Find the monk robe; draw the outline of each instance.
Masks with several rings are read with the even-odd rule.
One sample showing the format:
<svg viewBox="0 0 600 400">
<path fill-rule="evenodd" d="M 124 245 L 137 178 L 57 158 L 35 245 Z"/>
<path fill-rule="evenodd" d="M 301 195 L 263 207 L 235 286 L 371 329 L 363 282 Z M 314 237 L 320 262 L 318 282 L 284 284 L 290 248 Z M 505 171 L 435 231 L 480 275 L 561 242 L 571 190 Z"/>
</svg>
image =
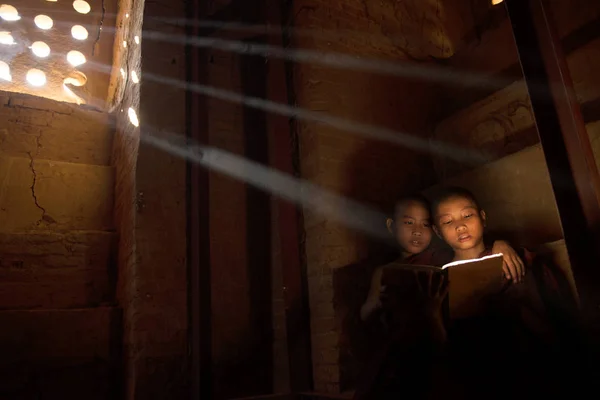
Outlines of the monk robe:
<svg viewBox="0 0 600 400">
<path fill-rule="evenodd" d="M 534 398 L 546 396 L 561 397 L 573 394 L 573 371 L 582 364 L 572 365 L 583 353 L 574 345 L 580 338 L 571 318 L 573 298 L 558 271 L 530 252 L 523 250 L 518 251 L 526 266 L 527 273 L 522 283 L 514 284 L 507 282 L 504 291 L 490 299 L 485 315 L 453 322 L 449 329 L 448 352 L 445 367 L 452 381 L 458 382 L 464 391 L 460 397 L 467 399 Z M 488 249 L 479 256 L 490 255 L 492 250 Z"/>
<path fill-rule="evenodd" d="M 357 384 L 354 398 L 363 400 L 372 399 L 396 399 L 402 396 L 406 398 L 415 399 L 422 397 L 430 383 L 431 374 L 427 373 L 436 355 L 436 349 L 432 345 L 434 339 L 426 334 L 430 332 L 428 323 L 420 309 L 413 309 L 405 310 L 400 306 L 400 310 L 382 310 L 380 316 L 383 320 L 386 332 L 386 337 L 365 367 L 364 371 Z M 417 265 L 431 265 L 440 266 L 450 261 L 452 257 L 452 252 L 446 249 L 438 249 L 432 248 L 390 264 L 399 263 Z M 389 308 L 396 308 L 393 304 Z"/>
<path fill-rule="evenodd" d="M 523 282 L 518 284 L 507 283 L 503 291 L 490 300 L 485 315 L 452 322 L 448 329 L 448 341 L 443 351 L 439 351 L 427 330 L 429 326 L 416 314 L 406 316 L 411 329 L 396 329 L 368 367 L 366 376 L 354 397 L 363 399 L 408 398 L 478 399 L 533 398 L 549 395 L 571 395 L 585 387 L 584 374 L 587 363 L 581 363 L 582 349 L 572 345 L 580 339 L 569 315 L 574 306 L 570 290 L 556 269 L 526 250 L 519 250 L 520 255 L 526 265 L 527 273 Z M 416 264 L 433 264 L 420 254 L 407 260 Z M 492 254 L 489 248 L 480 257 Z M 414 335 L 421 328 L 421 335 Z"/>
</svg>

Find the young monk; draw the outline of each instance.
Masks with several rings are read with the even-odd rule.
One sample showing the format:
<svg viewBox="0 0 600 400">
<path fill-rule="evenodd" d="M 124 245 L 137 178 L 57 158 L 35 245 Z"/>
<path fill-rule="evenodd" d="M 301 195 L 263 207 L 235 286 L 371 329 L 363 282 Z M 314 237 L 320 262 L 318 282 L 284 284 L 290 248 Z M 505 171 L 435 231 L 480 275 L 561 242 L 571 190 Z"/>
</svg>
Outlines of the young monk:
<svg viewBox="0 0 600 400">
<path fill-rule="evenodd" d="M 385 309 L 384 322 L 388 329 L 388 339 L 374 355 L 357 387 L 354 399 L 372 399 L 393 398 L 407 395 L 413 398 L 421 395 L 420 390 L 427 385 L 428 376 L 424 373 L 433 358 L 432 345 L 445 342 L 445 332 L 439 310 L 446 293 L 443 281 L 433 283 L 430 276 L 424 280 L 420 307 L 406 307 L 402 304 L 390 304 L 390 299 L 385 300 L 385 292 L 381 285 L 384 266 L 374 270 L 369 294 L 360 311 L 361 320 L 365 321 L 378 311 Z M 422 196 L 411 196 L 401 199 L 396 203 L 393 217 L 387 219 L 387 228 L 396 239 L 401 251 L 400 261 L 404 263 L 428 265 L 442 265 L 452 260 L 452 249 L 430 246 L 433 234 L 428 201 Z M 494 243 L 494 252 L 504 253 L 504 270 L 508 280 L 520 281 L 523 275 L 523 263 L 514 250 L 506 242 L 498 241 Z"/>
<path fill-rule="evenodd" d="M 449 372 L 454 373 L 452 382 L 461 381 L 469 390 L 469 396 L 463 394 L 463 398 L 506 398 L 566 394 L 573 390 L 569 375 L 582 361 L 576 354 L 578 350 L 572 344 L 577 336 L 564 328 L 569 323 L 563 310 L 557 309 L 573 299 L 559 284 L 560 278 L 546 265 L 537 261 L 533 254 L 521 249 L 522 258 L 530 271 L 519 286 L 507 281 L 503 292 L 492 298 L 484 315 L 461 321 L 455 321 L 448 334 L 451 351 Z M 462 188 L 447 188 L 433 203 L 432 210 L 435 231 L 454 251 L 453 260 L 469 260 L 493 254 L 492 248 L 487 247 L 483 239 L 487 216 L 472 193 Z"/>
<path fill-rule="evenodd" d="M 480 206 L 474 195 L 466 189 L 458 187 L 449 187 L 436 197 L 432 205 L 434 224 L 433 228 L 437 235 L 449 245 L 453 252 L 453 261 L 467 260 L 478 258 L 496 253 L 493 247 L 487 246 L 483 239 L 487 216 L 485 212 Z M 539 267 L 541 274 L 535 275 L 519 280 L 529 284 L 522 287 L 512 287 L 510 279 L 507 283 L 506 289 L 515 294 L 520 293 L 535 294 L 534 298 L 529 299 L 538 301 L 535 307 L 544 307 L 540 302 L 553 300 L 549 298 L 542 299 L 542 293 L 534 293 L 530 291 L 535 289 L 536 277 L 540 285 L 545 285 L 542 289 L 550 296 L 572 297 L 567 291 L 566 287 L 561 285 L 561 278 L 556 270 L 552 270 L 549 266 L 543 265 Z M 523 269 L 523 278 L 527 269 L 533 269 L 534 263 L 541 261 L 531 252 L 523 248 L 518 250 L 519 255 L 525 262 Z"/>
<path fill-rule="evenodd" d="M 430 246 L 433 233 L 430 214 L 430 204 L 425 197 L 418 195 L 402 198 L 396 203 L 393 216 L 386 221 L 388 231 L 394 236 L 401 252 L 400 261 L 407 264 L 440 266 L 451 261 L 453 254 L 451 249 L 435 246 Z M 523 261 L 511 246 L 506 241 L 495 241 L 491 250 L 495 253 L 502 253 L 504 257 L 504 272 L 507 279 L 518 283 L 523 277 L 525 272 Z M 384 266 L 381 266 L 374 271 L 368 296 L 360 311 L 361 320 L 365 321 L 376 311 L 381 310 L 384 291 L 381 282 Z"/>
</svg>

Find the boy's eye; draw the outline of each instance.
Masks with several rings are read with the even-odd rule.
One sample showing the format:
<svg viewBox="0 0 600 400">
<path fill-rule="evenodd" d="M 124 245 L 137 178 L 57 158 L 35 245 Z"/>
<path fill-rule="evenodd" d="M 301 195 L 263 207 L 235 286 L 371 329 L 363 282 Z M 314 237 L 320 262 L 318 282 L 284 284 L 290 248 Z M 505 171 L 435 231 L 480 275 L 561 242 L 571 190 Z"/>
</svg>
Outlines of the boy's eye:
<svg viewBox="0 0 600 400">
<path fill-rule="evenodd" d="M 449 220 L 444 220 L 446 221 L 442 221 L 440 222 L 444 225 L 447 225 L 451 223 L 453 221 Z"/>
<path fill-rule="evenodd" d="M 473 216 L 473 214 L 469 214 L 465 215 L 465 218 L 469 218 Z"/>
<path fill-rule="evenodd" d="M 430 227 L 430 223 L 424 223 L 424 227 Z"/>
<path fill-rule="evenodd" d="M 411 221 L 404 221 L 404 224 L 407 225 L 411 225 L 414 223 Z"/>
</svg>

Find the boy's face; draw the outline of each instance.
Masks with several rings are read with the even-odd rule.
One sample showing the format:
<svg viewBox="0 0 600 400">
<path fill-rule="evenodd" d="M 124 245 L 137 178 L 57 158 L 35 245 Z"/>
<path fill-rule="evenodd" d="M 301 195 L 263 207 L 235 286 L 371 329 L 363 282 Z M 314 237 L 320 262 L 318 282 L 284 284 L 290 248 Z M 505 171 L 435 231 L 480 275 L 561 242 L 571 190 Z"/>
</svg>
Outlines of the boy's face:
<svg viewBox="0 0 600 400">
<path fill-rule="evenodd" d="M 407 252 L 411 254 L 417 254 L 422 252 L 429 246 L 432 236 L 432 231 L 429 211 L 422 203 L 415 201 L 409 201 L 397 205 L 394 218 L 394 233 L 397 240 L 401 247 Z"/>
<path fill-rule="evenodd" d="M 485 218 L 485 213 L 479 210 L 477 206 L 472 200 L 459 196 L 448 198 L 437 206 L 435 218 L 436 231 L 442 238 L 447 243 L 455 250 L 467 250 L 475 248 L 483 243 L 483 238 Z"/>
</svg>

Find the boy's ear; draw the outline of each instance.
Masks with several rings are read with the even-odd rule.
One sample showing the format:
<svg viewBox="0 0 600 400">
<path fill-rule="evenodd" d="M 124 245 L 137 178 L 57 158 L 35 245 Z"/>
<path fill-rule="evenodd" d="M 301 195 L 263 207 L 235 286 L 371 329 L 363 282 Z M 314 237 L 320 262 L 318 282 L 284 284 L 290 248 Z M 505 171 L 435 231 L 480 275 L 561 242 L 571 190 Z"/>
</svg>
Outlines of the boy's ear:
<svg viewBox="0 0 600 400">
<path fill-rule="evenodd" d="M 443 240 L 443 238 L 436 225 L 434 224 L 432 224 L 432 226 L 433 230 L 438 237 L 439 238 Z"/>
<path fill-rule="evenodd" d="M 487 219 L 486 214 L 484 210 L 480 210 L 480 215 L 483 222 L 483 226 L 486 227 Z"/>
<path fill-rule="evenodd" d="M 390 234 L 394 235 L 393 227 L 394 223 L 394 220 L 391 218 L 387 218 L 386 221 L 386 225 L 387 229 Z"/>
</svg>

